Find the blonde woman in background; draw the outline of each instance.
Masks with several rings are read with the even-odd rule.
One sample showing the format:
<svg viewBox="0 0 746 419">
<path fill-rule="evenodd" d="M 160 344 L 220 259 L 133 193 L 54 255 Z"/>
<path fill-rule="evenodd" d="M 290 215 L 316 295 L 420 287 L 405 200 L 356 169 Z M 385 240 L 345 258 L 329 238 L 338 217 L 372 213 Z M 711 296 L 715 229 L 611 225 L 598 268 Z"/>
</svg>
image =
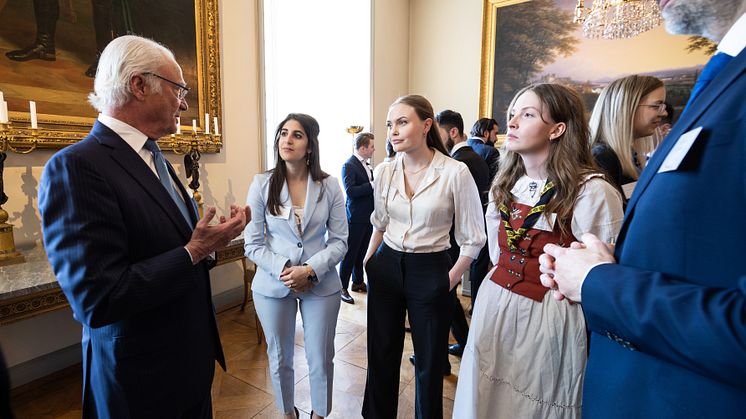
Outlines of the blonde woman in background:
<svg viewBox="0 0 746 419">
<path fill-rule="evenodd" d="M 644 146 L 645 140 L 653 135 L 667 114 L 665 105 L 666 93 L 663 82 L 654 76 L 631 75 L 612 82 L 603 89 L 596 102 L 589 122 L 591 133 L 591 144 L 593 156 L 596 162 L 606 173 L 614 185 L 628 197 L 646 162 L 645 155 L 652 152 L 652 145 Z"/>
</svg>

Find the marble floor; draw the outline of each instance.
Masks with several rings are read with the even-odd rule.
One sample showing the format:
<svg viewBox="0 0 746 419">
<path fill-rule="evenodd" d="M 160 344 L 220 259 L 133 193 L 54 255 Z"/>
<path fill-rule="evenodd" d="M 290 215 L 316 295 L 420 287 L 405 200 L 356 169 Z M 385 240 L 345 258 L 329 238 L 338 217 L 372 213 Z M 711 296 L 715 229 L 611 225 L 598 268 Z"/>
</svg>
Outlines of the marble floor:
<svg viewBox="0 0 746 419">
<path fill-rule="evenodd" d="M 229 309 L 218 314 L 219 329 L 227 361 L 228 372 L 217 367 L 212 389 L 214 417 L 218 419 L 261 418 L 282 418 L 281 414 L 275 406 L 266 353 L 266 344 L 257 344 L 254 308 L 250 306 L 243 312 L 236 308 Z M 328 418 L 360 418 L 367 367 L 366 344 L 366 293 L 350 293 L 355 299 L 355 305 L 341 304 L 341 308 L 335 341 L 336 352 L 333 403 L 333 410 Z M 50 382 L 14 396 L 12 402 L 17 418 L 80 418 L 80 366 L 67 370 Z M 295 358 L 296 404 L 301 412 L 301 417 L 307 418 L 311 409 L 308 372 L 303 346 L 303 334 L 299 315 L 295 339 Z M 407 358 L 413 353 L 411 338 L 407 333 L 400 371 L 400 391 L 398 411 L 398 418 L 410 418 L 414 416 L 415 383 L 414 379 L 414 368 Z M 444 378 L 444 418 L 451 418 L 460 358 L 450 356 L 453 374 Z M 468 307 L 470 300 L 466 297 L 461 297 L 463 307 Z"/>
</svg>

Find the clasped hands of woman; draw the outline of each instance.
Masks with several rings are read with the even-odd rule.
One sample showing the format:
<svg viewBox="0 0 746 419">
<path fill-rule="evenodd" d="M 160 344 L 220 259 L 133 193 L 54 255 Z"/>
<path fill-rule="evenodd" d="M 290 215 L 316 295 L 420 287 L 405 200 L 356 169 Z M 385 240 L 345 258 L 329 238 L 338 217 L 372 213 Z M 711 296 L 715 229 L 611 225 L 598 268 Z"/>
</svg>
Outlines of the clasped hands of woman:
<svg viewBox="0 0 746 419">
<path fill-rule="evenodd" d="M 313 276 L 314 271 L 310 266 L 306 265 L 304 266 L 294 266 L 286 267 L 281 273 L 279 277 L 286 287 L 297 293 L 302 293 L 312 288 L 315 284 L 308 278 Z"/>
</svg>

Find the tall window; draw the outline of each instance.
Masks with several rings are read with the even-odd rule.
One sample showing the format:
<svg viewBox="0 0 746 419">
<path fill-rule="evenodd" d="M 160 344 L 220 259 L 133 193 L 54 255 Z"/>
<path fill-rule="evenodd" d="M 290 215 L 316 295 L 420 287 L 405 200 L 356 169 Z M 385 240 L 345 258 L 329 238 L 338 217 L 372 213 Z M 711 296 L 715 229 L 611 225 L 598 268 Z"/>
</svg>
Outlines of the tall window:
<svg viewBox="0 0 746 419">
<path fill-rule="evenodd" d="M 263 2 L 265 109 L 265 144 L 267 168 L 274 167 L 274 134 L 277 124 L 289 113 L 306 113 L 317 119 L 320 126 L 320 149 L 322 169 L 339 179 L 342 165 L 354 150 L 352 137 L 345 129 L 351 125 L 362 125 L 366 131 L 370 131 L 371 75 L 371 0 L 268 0 Z"/>
</svg>

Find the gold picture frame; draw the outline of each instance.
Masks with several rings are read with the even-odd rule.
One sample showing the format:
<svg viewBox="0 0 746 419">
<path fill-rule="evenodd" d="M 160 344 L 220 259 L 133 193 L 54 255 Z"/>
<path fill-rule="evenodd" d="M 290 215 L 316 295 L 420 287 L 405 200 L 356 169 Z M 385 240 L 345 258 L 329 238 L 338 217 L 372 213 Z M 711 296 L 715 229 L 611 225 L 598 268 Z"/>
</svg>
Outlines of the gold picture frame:
<svg viewBox="0 0 746 419">
<path fill-rule="evenodd" d="M 191 69 L 196 64 L 196 86 L 191 88 L 189 98 L 192 104 L 196 102 L 197 113 L 191 112 L 191 119 L 196 119 L 199 133 L 193 133 L 191 120 L 182 120 L 181 135 L 161 140 L 161 147 L 167 150 L 188 148 L 197 149 L 201 152 L 216 153 L 220 151 L 223 144 L 221 135 L 204 135 L 204 114 L 209 113 L 211 126 L 214 117 L 222 122 L 222 89 L 220 75 L 219 8 L 218 0 L 194 0 L 195 42 L 188 47 L 196 49 L 196 62 L 190 61 Z M 95 117 L 83 117 L 76 115 L 55 114 L 44 113 L 44 109 L 40 108 L 38 116 L 38 129 L 30 129 L 30 113 L 14 110 L 25 106 L 19 106 L 15 106 L 9 110 L 10 124 L 0 124 L 0 137 L 3 141 L 2 147 L 18 152 L 28 152 L 37 149 L 58 149 L 72 144 L 86 137 L 95 121 Z M 20 63 L 13 63 L 8 65 L 25 65 L 29 63 L 47 67 L 56 64 L 37 60 Z M 190 10 L 182 8 L 183 1 L 179 0 L 174 6 L 179 5 L 175 13 L 188 14 Z M 153 31 L 153 22 L 148 22 L 151 26 L 151 32 L 144 35 L 162 42 Z M 5 101 L 10 100 L 8 90 L 12 92 L 14 87 L 6 87 Z M 47 90 L 35 89 L 35 95 L 46 94 Z M 0 91 L 4 90 L 0 82 Z M 49 91 L 50 96 L 56 92 Z"/>
</svg>

